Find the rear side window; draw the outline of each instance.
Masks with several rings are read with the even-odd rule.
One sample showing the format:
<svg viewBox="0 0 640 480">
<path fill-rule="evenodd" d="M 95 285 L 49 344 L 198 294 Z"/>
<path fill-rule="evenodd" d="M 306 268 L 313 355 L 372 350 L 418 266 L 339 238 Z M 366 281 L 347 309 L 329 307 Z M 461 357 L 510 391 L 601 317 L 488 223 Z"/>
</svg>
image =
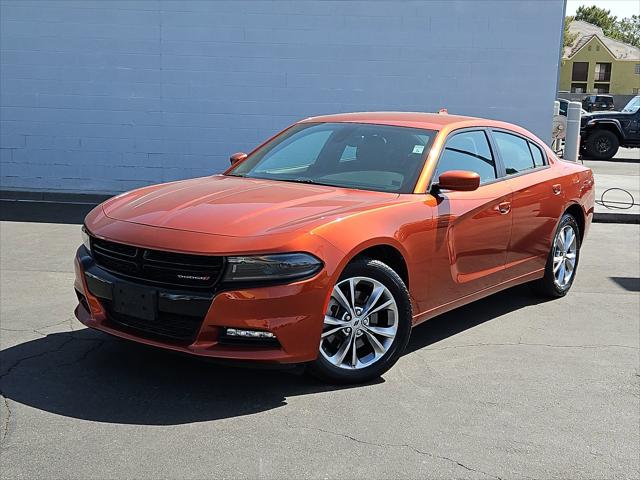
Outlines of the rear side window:
<svg viewBox="0 0 640 480">
<path fill-rule="evenodd" d="M 506 171 L 507 175 L 511 175 L 535 168 L 533 157 L 527 141 L 521 137 L 503 132 L 495 131 L 493 134 L 498 148 L 500 152 Z"/>
<path fill-rule="evenodd" d="M 439 175 L 447 171 L 456 170 L 472 171 L 478 173 L 482 184 L 496 179 L 496 172 L 494 159 L 485 133 L 482 131 L 467 131 L 455 135 L 448 140 L 439 161 L 434 177 L 434 181 L 437 181 Z"/>
<path fill-rule="evenodd" d="M 535 168 L 536 167 L 544 166 L 545 164 L 544 157 L 543 153 L 539 147 L 534 144 L 530 142 L 529 141 L 529 145 L 533 159 Z"/>
</svg>

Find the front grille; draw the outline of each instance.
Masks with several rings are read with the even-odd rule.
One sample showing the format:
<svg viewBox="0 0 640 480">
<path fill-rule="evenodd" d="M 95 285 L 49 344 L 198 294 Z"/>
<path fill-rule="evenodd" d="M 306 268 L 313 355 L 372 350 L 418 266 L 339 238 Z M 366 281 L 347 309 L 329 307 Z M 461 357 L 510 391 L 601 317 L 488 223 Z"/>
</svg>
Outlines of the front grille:
<svg viewBox="0 0 640 480">
<path fill-rule="evenodd" d="M 110 301 L 102 301 L 107 311 L 107 317 L 109 322 L 119 329 L 153 339 L 168 340 L 183 344 L 189 344 L 194 341 L 202 323 L 202 318 L 190 316 L 174 314 L 166 312 L 159 312 L 154 320 L 147 320 L 115 312 L 112 308 Z"/>
<path fill-rule="evenodd" d="M 139 248 L 92 237 L 91 246 L 94 259 L 97 265 L 111 272 L 151 282 L 183 287 L 212 288 L 220 278 L 224 267 L 224 257 L 186 254 Z"/>
</svg>

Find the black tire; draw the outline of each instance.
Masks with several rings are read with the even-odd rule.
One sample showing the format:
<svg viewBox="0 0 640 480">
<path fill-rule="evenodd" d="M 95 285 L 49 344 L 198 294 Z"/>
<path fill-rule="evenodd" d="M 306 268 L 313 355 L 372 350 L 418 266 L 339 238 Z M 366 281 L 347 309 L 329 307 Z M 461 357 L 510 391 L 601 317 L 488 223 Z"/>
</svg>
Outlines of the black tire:
<svg viewBox="0 0 640 480">
<path fill-rule="evenodd" d="M 597 129 L 590 133 L 585 142 L 585 150 L 589 158 L 601 160 L 608 160 L 614 157 L 618 150 L 619 146 L 619 140 L 616 134 L 609 130 L 601 129 Z"/>
<path fill-rule="evenodd" d="M 393 366 L 403 353 L 409 340 L 412 326 L 412 308 L 408 290 L 400 276 L 392 269 L 381 261 L 363 258 L 348 264 L 337 282 L 354 277 L 367 277 L 383 284 L 391 294 L 396 303 L 398 315 L 398 322 L 396 335 L 386 352 L 374 363 L 363 368 L 350 370 L 336 366 L 330 362 L 320 353 L 315 361 L 309 364 L 308 371 L 314 376 L 325 382 L 336 384 L 355 384 L 369 381 L 379 377 Z"/>
<path fill-rule="evenodd" d="M 537 294 L 543 297 L 550 298 L 559 298 L 565 296 L 570 289 L 575 279 L 579 262 L 581 244 L 580 239 L 580 232 L 578 224 L 576 220 L 571 214 L 565 213 L 562 217 L 553 238 L 546 264 L 543 278 L 530 283 L 532 290 Z M 570 227 L 574 230 L 576 244 L 575 253 L 575 262 L 570 279 L 566 285 L 559 285 L 556 279 L 554 268 L 554 255 L 556 242 L 560 233 L 566 227 Z"/>
</svg>

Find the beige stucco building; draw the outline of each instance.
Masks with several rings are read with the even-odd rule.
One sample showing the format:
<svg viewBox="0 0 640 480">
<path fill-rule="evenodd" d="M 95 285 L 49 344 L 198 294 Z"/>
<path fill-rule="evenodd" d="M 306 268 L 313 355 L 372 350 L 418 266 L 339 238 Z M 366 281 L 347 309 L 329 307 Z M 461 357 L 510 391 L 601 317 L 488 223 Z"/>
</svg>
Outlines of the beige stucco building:
<svg viewBox="0 0 640 480">
<path fill-rule="evenodd" d="M 578 35 L 572 45 L 565 48 L 560 70 L 560 90 L 575 93 L 605 93 L 621 95 L 637 95 L 640 90 L 640 49 L 605 36 L 601 28 L 583 21 L 573 21 L 569 27 L 569 31 Z"/>
</svg>

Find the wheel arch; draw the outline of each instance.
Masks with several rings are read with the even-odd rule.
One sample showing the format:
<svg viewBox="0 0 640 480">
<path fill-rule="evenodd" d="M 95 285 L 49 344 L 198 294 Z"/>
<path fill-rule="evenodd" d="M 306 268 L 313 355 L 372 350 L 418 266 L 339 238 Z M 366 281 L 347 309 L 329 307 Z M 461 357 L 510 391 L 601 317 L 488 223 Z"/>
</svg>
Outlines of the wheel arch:
<svg viewBox="0 0 640 480">
<path fill-rule="evenodd" d="M 409 290 L 410 278 L 407 257 L 407 253 L 403 247 L 394 239 L 382 238 L 375 238 L 362 243 L 356 247 L 352 249 L 350 253 L 346 255 L 338 269 L 340 273 L 351 263 L 364 257 L 380 261 L 388 266 L 397 273 Z"/>
<path fill-rule="evenodd" d="M 378 260 L 390 267 L 399 275 L 407 287 L 409 289 L 409 282 L 408 267 L 405 259 L 401 252 L 396 248 L 388 244 L 380 244 L 368 247 L 361 251 L 355 256 L 349 262 L 365 257 L 375 260 Z"/>
<path fill-rule="evenodd" d="M 624 134 L 620 124 L 617 120 L 613 119 L 611 120 L 607 120 L 599 121 L 594 125 L 590 127 L 586 136 L 587 137 L 592 134 L 596 132 L 600 129 L 604 130 L 608 130 L 616 135 L 621 144 L 624 140 Z"/>
<path fill-rule="evenodd" d="M 584 211 L 582 207 L 577 203 L 571 203 L 564 210 L 563 214 L 569 214 L 573 216 L 578 224 L 579 230 L 580 243 L 582 243 L 585 234 L 586 216 Z"/>
</svg>

